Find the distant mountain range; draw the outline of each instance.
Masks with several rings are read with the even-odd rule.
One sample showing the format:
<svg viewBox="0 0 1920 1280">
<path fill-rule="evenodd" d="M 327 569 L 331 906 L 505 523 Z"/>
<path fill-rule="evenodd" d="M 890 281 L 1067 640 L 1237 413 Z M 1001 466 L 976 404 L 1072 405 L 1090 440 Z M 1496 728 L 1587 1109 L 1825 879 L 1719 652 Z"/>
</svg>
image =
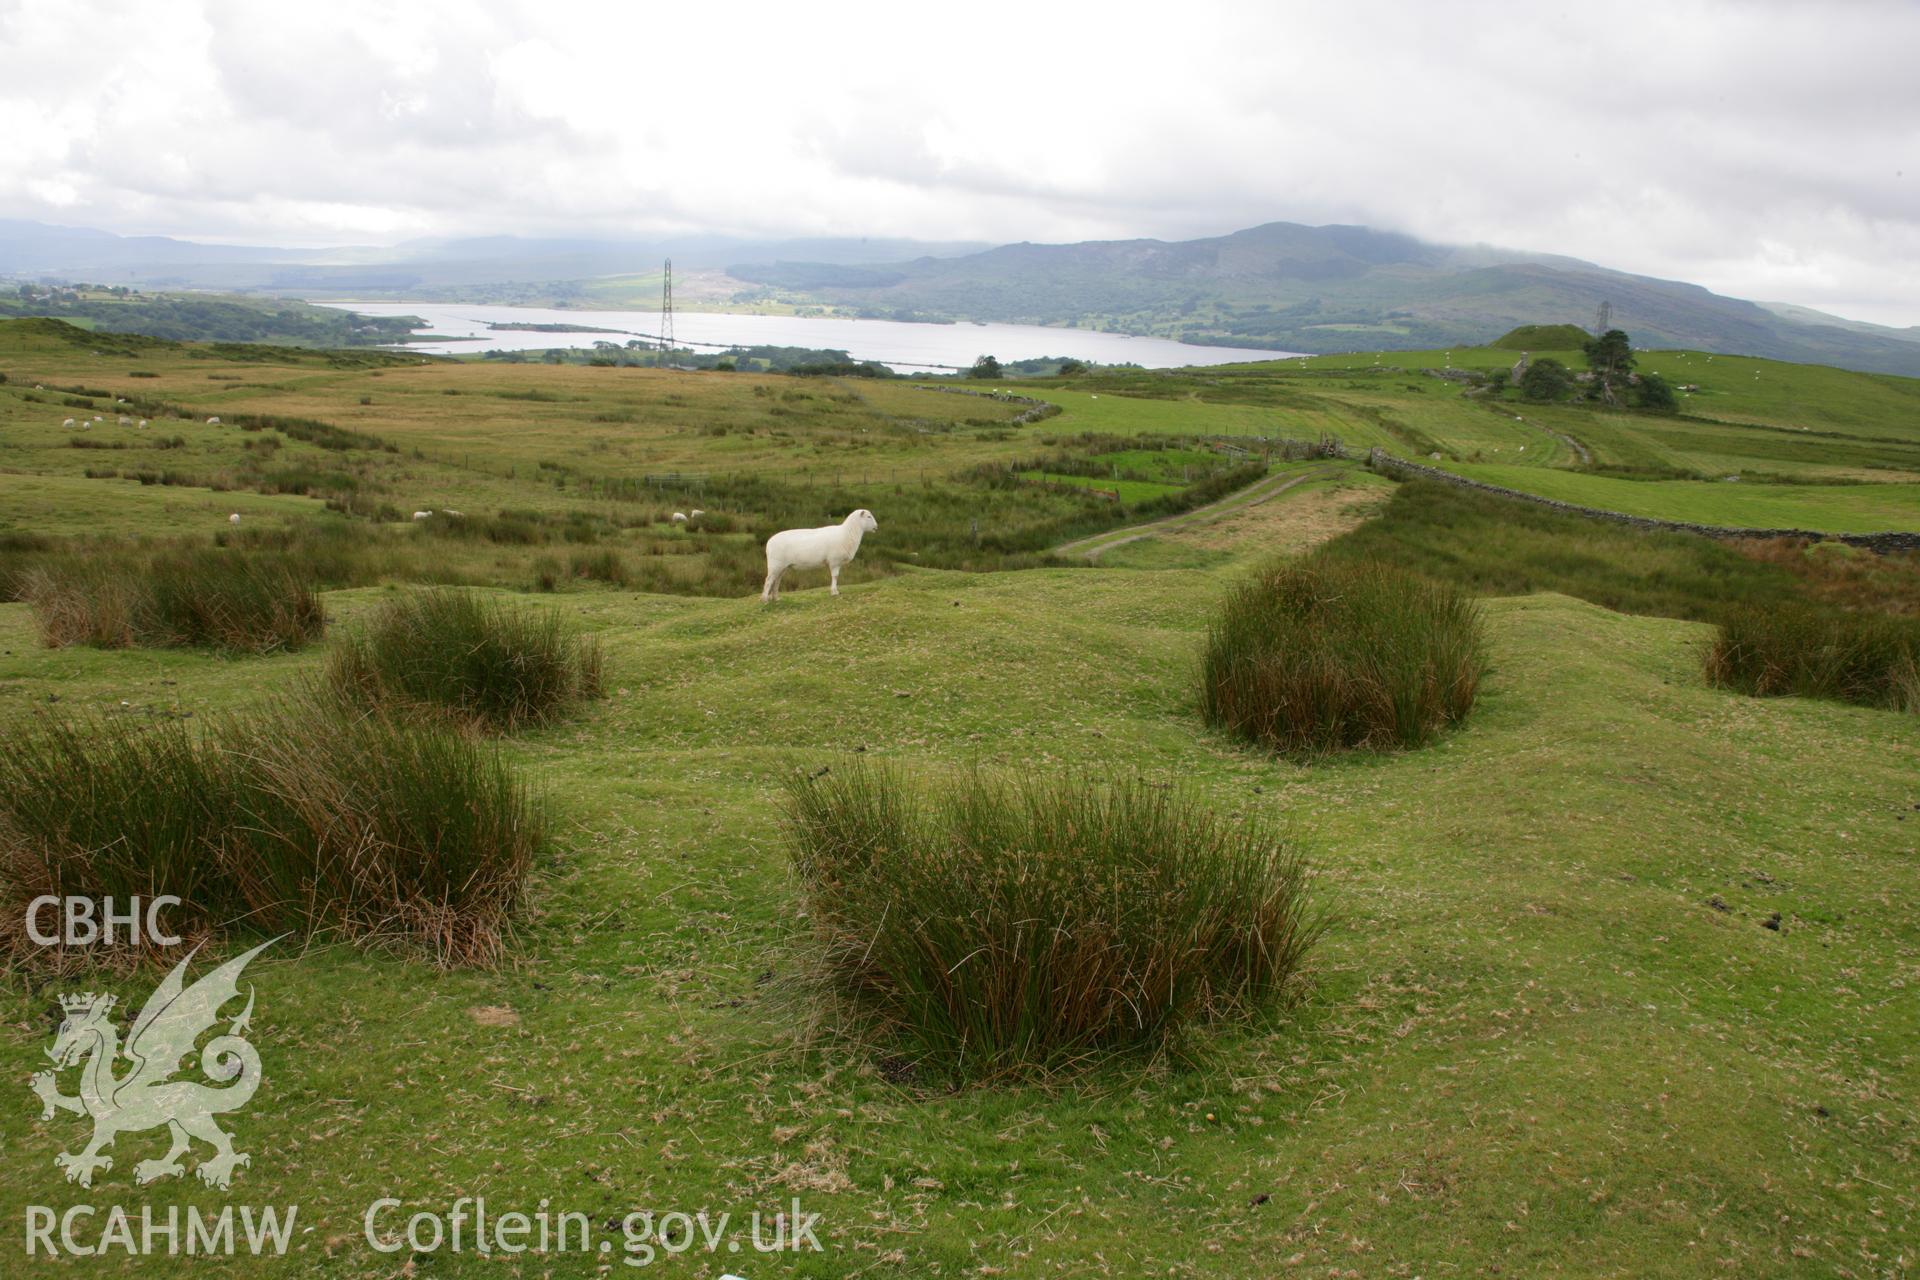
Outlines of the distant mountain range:
<svg viewBox="0 0 1920 1280">
<path fill-rule="evenodd" d="M 548 283 L 555 298 L 591 298 L 584 282 L 652 271 L 669 255 L 678 269 L 705 270 L 740 297 L 828 305 L 875 317 L 1081 326 L 1182 338 L 1188 341 L 1316 352 L 1481 344 L 1523 323 L 1591 322 L 1602 302 L 1638 345 L 1703 349 L 1920 376 L 1920 327 L 1899 329 L 1846 320 L 1793 304 L 1744 302 L 1693 285 L 1618 272 L 1569 257 L 1437 244 L 1361 227 L 1271 223 L 1228 235 L 1180 242 L 1140 240 L 998 246 L 854 238 L 771 241 L 699 236 L 659 241 L 494 238 L 414 241 L 385 248 L 298 249 L 211 244 L 0 220 L 0 275 L 180 289 L 428 300 L 501 300 L 497 286 L 512 286 L 529 302 Z"/>
<path fill-rule="evenodd" d="M 1791 304 L 1762 304 L 1725 297 L 1694 285 L 1627 274 L 1568 257 L 1437 245 L 1361 227 L 1272 223 L 1224 236 L 1180 242 L 1136 240 L 1053 245 L 1018 243 L 967 255 L 884 264 L 730 265 L 728 273 L 788 296 L 852 307 L 876 315 L 1103 327 L 1207 342 L 1317 352 L 1482 344 L 1523 323 L 1592 322 L 1602 302 L 1638 345 L 1722 351 L 1920 376 L 1920 328 L 1896 329 L 1850 321 Z"/>
<path fill-rule="evenodd" d="M 535 239 L 516 237 L 414 240 L 387 247 L 298 248 L 201 243 L 163 237 L 122 237 L 103 231 L 0 219 L 0 275 L 135 286 L 149 290 L 194 289 L 319 295 L 444 295 L 470 286 L 554 282 L 625 273 L 657 272 L 663 259 L 671 257 L 678 268 L 717 268 L 739 260 L 799 260 L 828 264 L 870 263 L 974 252 L 989 246 L 979 242 L 935 242 L 874 238 L 759 240 L 709 236 L 654 240 Z"/>
</svg>

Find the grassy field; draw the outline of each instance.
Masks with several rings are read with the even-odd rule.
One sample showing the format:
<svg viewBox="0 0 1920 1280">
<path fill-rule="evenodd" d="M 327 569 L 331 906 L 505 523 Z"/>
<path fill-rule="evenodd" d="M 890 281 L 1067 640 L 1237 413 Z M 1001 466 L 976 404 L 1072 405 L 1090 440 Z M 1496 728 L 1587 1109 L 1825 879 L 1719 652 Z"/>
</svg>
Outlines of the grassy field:
<svg viewBox="0 0 1920 1280">
<path fill-rule="evenodd" d="M 1500 465 L 1461 464 L 1450 468 L 1473 479 L 1578 504 L 1637 515 L 1705 524 L 1857 532 L 1920 529 L 1920 483 L 1837 485 L 1803 484 L 1745 484 L 1658 480 L 1636 481 L 1555 469 Z"/>
<path fill-rule="evenodd" d="M 46 1066 L 54 994 L 90 985 L 138 1008 L 155 972 L 108 970 L 57 983 L 29 967 L 0 983 L 0 1050 L 17 1094 L 1 1125 L 0 1218 L 17 1231 L 29 1205 L 299 1205 L 287 1261 L 158 1257 L 107 1266 L 138 1275 L 555 1276 L 628 1272 L 617 1230 L 609 1255 L 379 1253 L 362 1234 L 369 1204 L 395 1198 L 376 1235 L 479 1194 L 491 1213 L 578 1210 L 598 1226 L 634 1211 L 818 1212 L 822 1254 L 660 1254 L 648 1271 L 701 1276 L 1908 1275 L 1920 1254 L 1913 1175 L 1920 1135 L 1920 929 L 1910 904 L 1920 885 L 1920 717 L 1835 703 L 1742 697 L 1705 684 L 1706 624 L 1609 610 L 1550 587 L 1580 569 L 1578 547 L 1535 554 L 1531 594 L 1484 599 L 1490 662 L 1471 720 L 1423 750 L 1294 764 L 1204 729 L 1195 708 L 1205 623 L 1229 588 L 1267 558 L 1365 534 L 1398 490 L 1352 464 L 1329 464 L 1286 494 L 1162 529 L 1072 569 L 1014 550 L 977 572 L 916 566 L 910 552 L 983 510 L 1056 543 L 1130 522 L 1111 502 L 971 476 L 1058 450 L 1156 464 L 1113 437 L 1177 436 L 1195 466 L 1211 437 L 1335 435 L 1412 454 L 1409 437 L 1433 440 L 1450 465 L 1645 501 L 1674 485 L 1734 523 L 1767 524 L 1797 494 L 1843 528 L 1900 526 L 1910 486 L 1646 481 L 1576 472 L 1525 406 L 1475 404 L 1398 353 L 1401 375 L 1338 368 L 1100 375 L 1106 386 L 1039 390 L 1065 413 L 1013 429 L 1013 406 L 892 384 L 438 362 L 334 365 L 325 357 L 162 349 L 107 355 L 0 330 L 0 532 L 162 538 L 325 520 L 381 533 L 507 598 L 521 596 L 532 560 L 566 548 L 443 538 L 405 518 L 416 507 L 591 521 L 626 555 L 710 536 L 659 522 L 699 491 L 646 475 L 738 476 L 735 542 L 805 491 L 827 517 L 861 504 L 879 517 L 860 562 L 892 555 L 887 575 L 762 606 L 742 588 L 691 596 L 572 580 L 548 602 L 601 646 L 604 698 L 499 744 L 548 799 L 557 835 L 500 968 L 439 970 L 400 955 L 283 941 L 248 968 L 266 1085 L 229 1126 L 252 1159 L 225 1197 L 189 1180 L 134 1187 L 132 1165 L 164 1149 L 158 1132 L 126 1133 L 91 1191 L 63 1183 L 52 1160 L 85 1132 L 77 1116 L 42 1123 L 25 1078 Z M 1304 844 L 1332 917 L 1302 1003 L 1209 1031 L 1158 1060 L 1121 1059 L 1052 1080 L 951 1089 L 824 1025 L 803 981 L 808 932 L 780 838 L 782 781 L 860 756 L 933 779 L 973 765 L 1184 781 L 1229 814 L 1271 817 Z M 0 602 L 0 723 L 46 710 L 217 721 L 319 674 L 331 645 L 262 657 L 40 646 L 28 605 Z M 180 404 L 163 451 L 109 422 L 91 430 L 128 450 L 74 449 L 56 383 Z M 343 449 L 203 420 L 251 413 L 332 423 L 380 441 Z M 355 474 L 354 503 L 248 488 L 270 466 Z M 412 569 L 324 595 L 332 628 L 366 624 Z M 170 466 L 235 483 L 227 489 L 86 477 L 85 468 Z M 1798 424 L 1863 440 L 1904 428 L 1833 411 Z M 1614 430 L 1686 433 L 1689 420 L 1619 415 Z M 73 1265 L 13 1258 L 8 1275 L 73 1274 Z M 283 438 L 262 467 L 250 440 Z"/>
</svg>

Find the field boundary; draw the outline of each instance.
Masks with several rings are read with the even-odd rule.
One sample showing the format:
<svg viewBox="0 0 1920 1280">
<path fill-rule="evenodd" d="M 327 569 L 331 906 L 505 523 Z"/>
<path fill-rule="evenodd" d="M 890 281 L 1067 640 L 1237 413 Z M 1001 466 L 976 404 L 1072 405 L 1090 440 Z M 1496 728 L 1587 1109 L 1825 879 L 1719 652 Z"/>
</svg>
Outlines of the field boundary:
<svg viewBox="0 0 1920 1280">
<path fill-rule="evenodd" d="M 1368 455 L 1367 466 L 1382 474 L 1399 477 L 1410 473 L 1504 497 L 1516 499 L 1578 515 L 1641 528 L 1692 533 L 1722 539 L 1798 539 L 1812 541 L 1834 541 L 1865 548 L 1881 554 L 1904 551 L 1920 551 L 1920 532 L 1851 533 L 1785 528 L 1772 529 L 1708 525 L 1640 516 L 1585 506 L 1480 481 L 1438 468 L 1401 459 L 1375 446 Z"/>
</svg>

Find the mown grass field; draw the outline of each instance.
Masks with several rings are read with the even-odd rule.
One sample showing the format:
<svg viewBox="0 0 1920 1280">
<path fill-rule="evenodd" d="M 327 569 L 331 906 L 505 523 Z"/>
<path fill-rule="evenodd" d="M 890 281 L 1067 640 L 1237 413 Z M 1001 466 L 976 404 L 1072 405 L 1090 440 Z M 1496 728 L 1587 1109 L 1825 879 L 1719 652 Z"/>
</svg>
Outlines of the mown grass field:
<svg viewBox="0 0 1920 1280">
<path fill-rule="evenodd" d="M 52 1157 L 82 1140 L 77 1116 L 42 1123 L 25 1078 L 45 1066 L 53 994 L 83 984 L 142 1000 L 154 973 L 110 971 L 69 982 L 21 969 L 0 984 L 0 1053 L 16 1097 L 1 1113 L 0 1218 L 16 1233 L 27 1205 L 300 1205 L 288 1260 L 94 1259 L 117 1273 L 371 1277 L 624 1274 L 621 1257 L 378 1254 L 362 1237 L 362 1214 L 380 1196 L 445 1213 L 458 1196 L 485 1195 L 492 1212 L 577 1209 L 603 1222 L 635 1210 L 818 1211 L 823 1255 L 661 1257 L 640 1274 L 778 1276 L 1906 1276 L 1920 1257 L 1913 1172 L 1920 1138 L 1919 718 L 1882 710 L 1718 692 L 1700 674 L 1706 624 L 1613 611 L 1553 590 L 1485 600 L 1492 663 L 1470 721 L 1422 751 L 1289 764 L 1214 735 L 1194 710 L 1205 623 L 1229 586 L 1268 557 L 1358 535 L 1395 492 L 1382 477 L 1332 463 L 1310 483 L 1115 547 L 1092 566 L 981 572 L 914 567 L 763 608 L 743 591 L 700 597 L 574 581 L 549 601 L 602 645 L 606 696 L 568 720 L 501 740 L 501 749 L 544 790 L 561 834 L 500 969 L 440 971 L 401 955 L 281 943 L 249 968 L 267 1084 L 230 1126 L 253 1160 L 226 1197 L 189 1181 L 134 1188 L 129 1170 L 165 1139 L 129 1132 L 93 1190 L 62 1183 Z M 1572 470 L 1464 460 L 1552 437 L 1421 375 L 1259 374 L 1109 375 L 1116 389 L 1040 389 L 1064 414 L 1012 429 L 1014 406 L 893 386 L 535 366 L 359 365 L 162 350 L 110 355 L 0 336 L 0 531 L 214 536 L 226 521 L 370 520 L 303 496 L 86 478 L 83 466 L 177 463 L 245 477 L 251 433 L 203 421 L 247 412 L 314 418 L 377 436 L 397 450 L 327 450 L 289 436 L 276 455 L 359 476 L 368 504 L 593 516 L 618 547 L 703 536 L 657 523 L 681 494 L 629 501 L 582 482 L 670 471 L 805 476 L 821 498 L 876 511 L 865 560 L 887 546 L 891 506 L 964 523 L 973 469 L 1067 448 L 1079 434 L 1314 437 L 1318 425 L 1410 455 L 1408 436 L 1432 439 L 1453 464 L 1555 480 Z M 933 777 L 972 765 L 1184 780 L 1229 814 L 1256 811 L 1287 823 L 1307 846 L 1333 917 L 1300 1005 L 1197 1036 L 1164 1061 L 1119 1060 L 1051 1081 L 946 1089 L 825 1028 L 801 983 L 807 934 L 778 828 L 781 780 L 856 755 Z M 252 706 L 324 668 L 328 646 L 243 660 L 181 650 L 42 648 L 27 604 L 0 603 L 0 723 L 47 709 L 203 719 Z M 182 447 L 123 459 L 63 442 L 57 398 L 24 400 L 37 381 L 154 395 L 192 408 Z M 533 547 L 435 540 L 434 551 L 502 597 L 520 594 Z M 1064 540 L 1100 526 L 1045 506 L 1054 490 L 986 489 Z M 1884 485 L 1817 486 L 1839 528 L 1870 527 Z M 384 583 L 326 592 L 333 628 L 360 626 L 392 592 Z M 1699 484 L 1680 502 L 1747 504 L 1803 485 Z M 1809 416 L 1813 430 L 1894 435 L 1888 423 Z M 1736 505 L 1724 523 L 1774 524 L 1773 507 Z M 75 1274 L 13 1256 L 6 1274 Z"/>
</svg>

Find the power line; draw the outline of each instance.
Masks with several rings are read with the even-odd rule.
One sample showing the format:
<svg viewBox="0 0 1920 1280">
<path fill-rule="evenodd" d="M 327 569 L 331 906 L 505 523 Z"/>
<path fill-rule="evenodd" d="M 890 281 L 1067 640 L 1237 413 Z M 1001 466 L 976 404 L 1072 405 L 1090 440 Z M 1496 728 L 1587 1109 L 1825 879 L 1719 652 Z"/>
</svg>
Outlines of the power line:
<svg viewBox="0 0 1920 1280">
<path fill-rule="evenodd" d="M 674 324 L 671 269 L 671 259 L 667 258 L 664 265 L 663 288 L 661 311 L 660 336 L 661 365 L 665 367 L 674 344 Z"/>
</svg>

